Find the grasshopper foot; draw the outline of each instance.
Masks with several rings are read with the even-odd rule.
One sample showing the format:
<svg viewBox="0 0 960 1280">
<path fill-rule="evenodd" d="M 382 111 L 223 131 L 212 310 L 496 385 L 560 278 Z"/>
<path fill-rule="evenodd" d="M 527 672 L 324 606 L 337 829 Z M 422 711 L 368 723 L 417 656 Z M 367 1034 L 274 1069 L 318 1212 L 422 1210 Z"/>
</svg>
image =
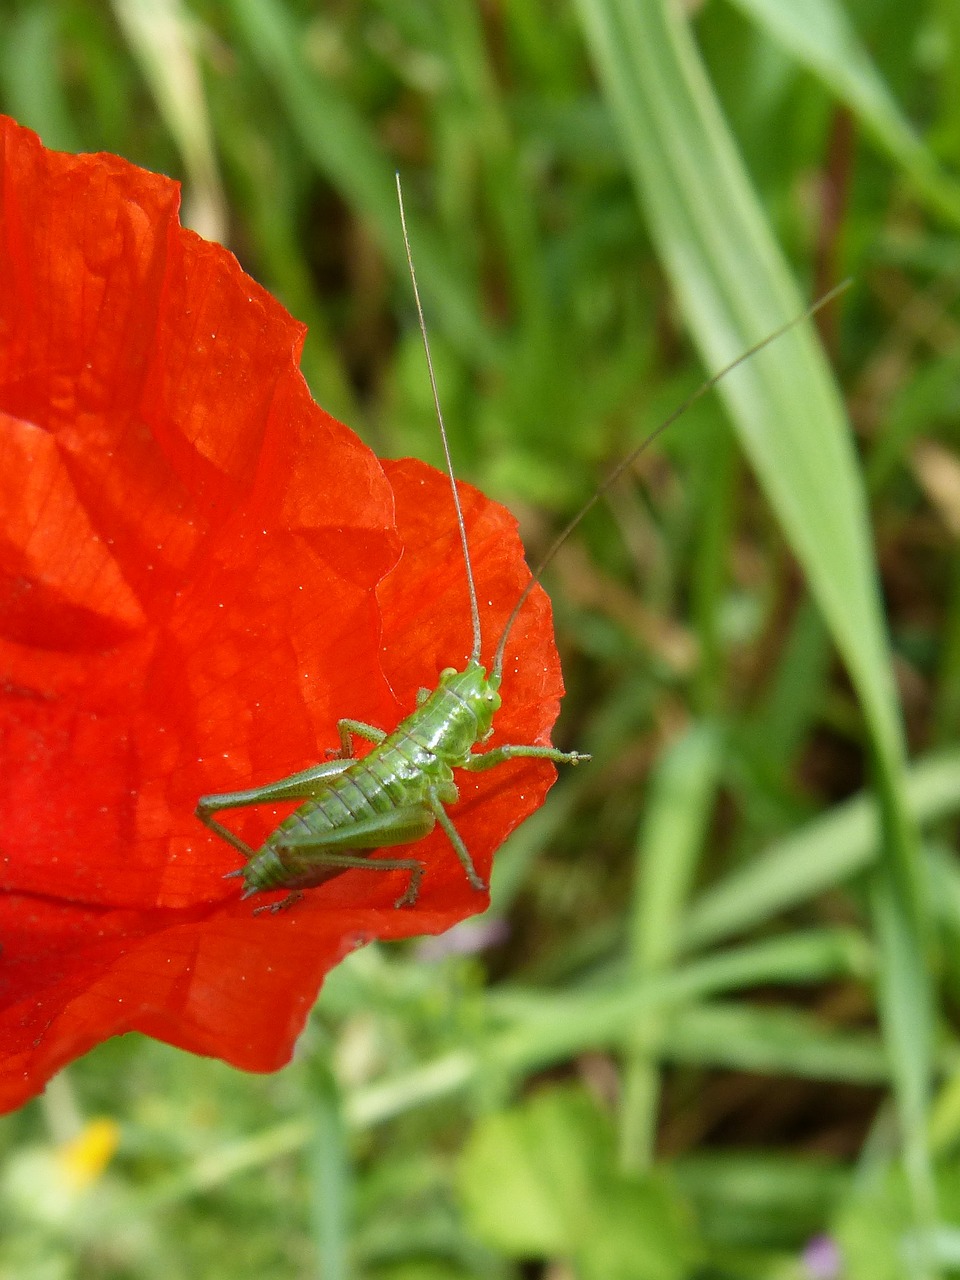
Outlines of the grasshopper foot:
<svg viewBox="0 0 960 1280">
<path fill-rule="evenodd" d="M 289 909 L 304 896 L 302 891 L 292 891 L 284 898 L 277 902 L 262 905 L 253 909 L 253 915 L 264 913 L 275 914 Z"/>
<path fill-rule="evenodd" d="M 420 886 L 425 869 L 421 866 L 411 870 L 409 882 L 406 891 L 395 901 L 395 908 L 399 909 L 414 906 L 418 898 Z"/>
<path fill-rule="evenodd" d="M 485 893 L 489 891 L 489 885 L 471 868 L 467 868 L 467 877 L 472 887 L 479 892 Z"/>
</svg>

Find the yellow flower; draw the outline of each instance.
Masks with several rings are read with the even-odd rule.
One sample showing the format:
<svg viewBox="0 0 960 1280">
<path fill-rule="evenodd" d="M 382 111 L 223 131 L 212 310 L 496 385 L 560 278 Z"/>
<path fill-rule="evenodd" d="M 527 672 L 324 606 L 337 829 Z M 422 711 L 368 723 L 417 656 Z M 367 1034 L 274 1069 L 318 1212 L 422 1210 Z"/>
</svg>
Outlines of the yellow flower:
<svg viewBox="0 0 960 1280">
<path fill-rule="evenodd" d="M 77 1136 L 59 1147 L 57 1153 L 57 1162 L 65 1178 L 73 1190 L 81 1191 L 97 1180 L 113 1156 L 119 1143 L 120 1129 L 116 1121 L 108 1118 L 100 1118 L 89 1121 Z"/>
</svg>

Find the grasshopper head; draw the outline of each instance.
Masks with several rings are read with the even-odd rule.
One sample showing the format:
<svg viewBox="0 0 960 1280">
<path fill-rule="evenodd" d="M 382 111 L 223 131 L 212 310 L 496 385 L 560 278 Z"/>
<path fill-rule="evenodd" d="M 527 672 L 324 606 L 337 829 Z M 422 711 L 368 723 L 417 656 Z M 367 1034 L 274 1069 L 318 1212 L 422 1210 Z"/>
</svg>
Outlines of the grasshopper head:
<svg viewBox="0 0 960 1280">
<path fill-rule="evenodd" d="M 477 721 L 477 741 L 483 740 L 490 733 L 494 716 L 501 706 L 501 698 L 498 691 L 500 683 L 499 676 L 488 676 L 485 668 L 472 658 L 462 672 L 449 667 L 441 671 L 440 686 L 454 692 L 459 699 L 470 708 Z"/>
</svg>

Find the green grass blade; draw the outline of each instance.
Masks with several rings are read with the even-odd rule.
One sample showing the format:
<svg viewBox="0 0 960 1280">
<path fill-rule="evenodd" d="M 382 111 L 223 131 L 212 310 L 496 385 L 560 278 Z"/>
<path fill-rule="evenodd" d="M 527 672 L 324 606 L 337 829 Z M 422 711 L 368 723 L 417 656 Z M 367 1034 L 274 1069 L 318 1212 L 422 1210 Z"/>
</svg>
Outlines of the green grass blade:
<svg viewBox="0 0 960 1280">
<path fill-rule="evenodd" d="M 639 980 L 670 966 L 674 956 L 679 926 L 713 812 L 722 761 L 723 736 L 713 724 L 697 725 L 667 749 L 651 780 L 644 820 L 637 845 L 634 902 L 630 928 L 630 962 Z M 624 1167 L 636 1169 L 652 1165 L 659 1107 L 659 1043 L 662 1031 L 661 1019 L 644 1019 L 623 1067 L 623 1098 L 620 1120 L 620 1151 Z"/>
<path fill-rule="evenodd" d="M 5 98 L 4 110 L 40 134 L 48 147 L 79 152 L 81 143 L 62 78 L 49 73 L 57 63 L 60 11 L 45 3 L 37 3 L 5 16 L 0 45 L 0 86 Z"/>
<path fill-rule="evenodd" d="M 682 923 L 679 944 L 682 950 L 700 950 L 751 929 L 864 871 L 879 857 L 881 839 L 880 819 L 875 798 L 862 794 L 836 807 L 780 840 L 696 898 Z M 916 823 L 927 826 L 960 813 L 960 752 L 954 749 L 916 763 L 908 774 L 907 797 Z"/>
<path fill-rule="evenodd" d="M 840 4 L 833 0 L 792 0 L 787 5 L 780 0 L 731 0 L 769 34 L 784 50 L 818 77 L 838 99 L 846 104 L 879 146 L 904 170 L 917 192 L 932 209 L 955 224 L 960 222 L 960 187 L 944 173 L 901 112 Z"/>
<path fill-rule="evenodd" d="M 788 1009 L 756 1007 L 740 1002 L 716 1001 L 683 1008 L 673 1015 L 661 1048 L 663 1060 L 690 1065 L 816 1079 L 829 1079 L 861 1084 L 889 1084 L 889 1061 L 882 1040 L 872 1032 L 840 1031 L 824 1026 L 807 1014 Z"/>
<path fill-rule="evenodd" d="M 349 1261 L 350 1209 L 351 1192 L 350 1161 L 341 1109 L 339 1092 L 331 1077 L 321 1082 L 314 1110 L 315 1124 L 307 1146 L 307 1157 L 310 1193 L 310 1214 L 318 1273 L 326 1280 L 348 1280 L 352 1273 Z"/>
<path fill-rule="evenodd" d="M 934 1218 L 932 1180 L 924 1130 L 931 1068 L 933 994 L 924 959 L 926 935 L 918 858 L 903 796 L 903 736 L 870 544 L 865 496 L 839 396 L 808 324 L 791 332 L 725 379 L 719 388 L 745 448 L 806 575 L 859 695 L 872 739 L 885 826 L 885 857 L 874 897 L 883 956 L 880 1002 L 895 1074 L 913 1202 L 918 1221 L 928 1225 Z M 711 368 L 720 367 L 802 308 L 798 293 L 722 117 L 684 21 L 673 6 L 653 0 L 579 0 L 577 5 L 593 56 L 652 235 L 702 354 Z"/>
<path fill-rule="evenodd" d="M 578 0 L 594 54 L 652 232 L 699 347 L 711 367 L 721 367 L 765 334 L 802 310 L 803 303 L 756 199 L 684 29 L 666 18 L 659 4 L 632 5 L 621 0 Z M 729 375 L 719 386 L 746 450 L 801 561 L 836 640 L 876 721 L 873 729 L 889 750 L 899 754 L 901 737 L 871 554 L 863 491 L 844 415 L 833 381 L 808 327 L 803 325 Z"/>
<path fill-rule="evenodd" d="M 304 59 L 302 38 L 286 7 L 275 0 L 232 0 L 231 11 L 244 44 L 270 81 L 305 153 L 369 225 L 399 274 L 407 271 L 397 208 L 393 166 L 360 111 L 330 83 L 313 72 Z M 497 345 L 484 323 L 474 290 L 408 199 L 407 218 L 419 279 L 435 310 L 437 321 L 465 351 L 486 360 L 496 359 Z"/>
<path fill-rule="evenodd" d="M 631 927 L 631 959 L 636 972 L 645 976 L 669 965 L 675 953 L 682 914 L 707 833 L 719 779 L 724 738 L 714 725 L 701 725 L 690 731 L 666 752 L 652 779 L 637 851 L 637 883 Z"/>
<path fill-rule="evenodd" d="M 194 20 L 178 0 L 113 0 L 112 8 L 154 96 L 160 114 L 180 151 L 187 177 L 183 221 L 207 238 L 225 242 L 227 218 L 224 196 L 218 172 L 211 125 L 199 64 Z"/>
</svg>

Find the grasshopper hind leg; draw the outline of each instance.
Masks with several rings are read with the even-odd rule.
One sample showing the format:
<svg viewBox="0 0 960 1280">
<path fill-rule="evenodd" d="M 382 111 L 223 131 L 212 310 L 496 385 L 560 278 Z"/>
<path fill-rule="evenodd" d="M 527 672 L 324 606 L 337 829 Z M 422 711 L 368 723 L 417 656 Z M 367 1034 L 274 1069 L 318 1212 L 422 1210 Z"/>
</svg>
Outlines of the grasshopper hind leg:
<svg viewBox="0 0 960 1280">
<path fill-rule="evenodd" d="M 255 914 L 266 911 L 275 912 L 285 909 L 303 896 L 304 890 L 320 886 L 344 870 L 405 871 L 410 874 L 407 887 L 394 904 L 397 909 L 415 905 L 426 868 L 422 861 L 410 858 L 385 858 L 373 857 L 360 851 L 353 852 L 346 850 L 339 852 L 323 850 L 312 869 L 289 879 L 285 885 L 248 886 L 242 897 L 276 888 L 286 887 L 290 889 L 287 897 L 276 903 L 268 904 L 255 909 Z M 231 875 L 243 875 L 242 868 Z"/>
<path fill-rule="evenodd" d="M 285 831 L 273 846 L 273 854 L 283 866 L 283 878 L 271 874 L 258 883 L 259 877 L 247 875 L 247 887 L 253 891 L 284 888 L 294 891 L 318 887 L 345 870 L 406 871 L 410 877 L 406 890 L 396 901 L 397 908 L 416 904 L 425 868 L 423 861 L 410 857 L 374 857 L 375 852 L 393 846 L 413 843 L 427 835 L 434 827 L 436 819 L 433 809 L 422 805 L 409 805 L 319 833 L 301 825 Z"/>
</svg>

